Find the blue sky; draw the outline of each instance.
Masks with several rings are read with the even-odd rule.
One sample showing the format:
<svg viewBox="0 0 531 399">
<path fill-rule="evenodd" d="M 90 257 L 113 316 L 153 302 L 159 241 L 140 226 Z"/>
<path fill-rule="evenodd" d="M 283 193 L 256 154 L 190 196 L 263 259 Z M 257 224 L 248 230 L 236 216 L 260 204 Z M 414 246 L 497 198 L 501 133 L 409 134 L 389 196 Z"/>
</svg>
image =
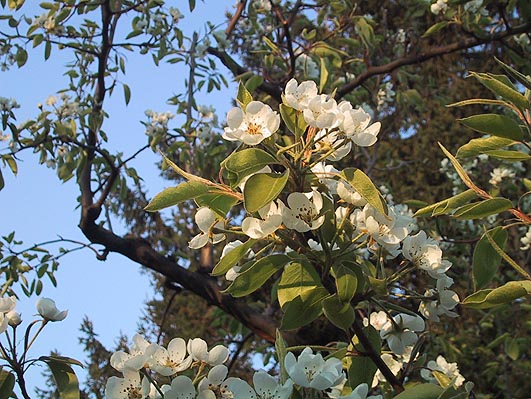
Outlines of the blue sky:
<svg viewBox="0 0 531 399">
<path fill-rule="evenodd" d="M 147 275 L 141 273 L 140 267 L 122 256 L 110 254 L 106 262 L 98 261 L 91 251 L 76 251 L 63 258 L 57 275 L 58 288 L 46 283 L 43 295 L 54 299 L 60 309 L 69 309 L 69 316 L 62 322 L 49 324 L 30 353 L 36 357 L 57 349 L 64 355 L 84 360 L 84 354 L 78 344 L 79 327 L 85 314 L 91 319 L 104 345 L 111 346 L 121 331 L 131 337 L 135 332 L 144 302 L 153 295 Z M 0 234 L 4 236 L 15 229 L 17 238 L 29 245 L 53 239 L 57 236 L 87 242 L 77 227 L 79 216 L 76 199 L 79 193 L 75 182 L 60 183 L 54 171 L 38 164 L 37 157 L 28 152 L 21 155 L 18 177 L 13 177 L 9 170 L 3 169 L 6 186 L 0 193 L 0 200 L 3 205 L 0 228 Z M 110 147 L 129 155 L 146 142 L 143 125 L 138 121 L 145 120 L 144 111 L 148 109 L 161 112 L 174 110 L 166 103 L 166 99 L 183 90 L 186 71 L 182 66 L 162 64 L 156 68 L 149 57 L 140 58 L 129 54 L 125 80 L 132 90 L 131 102 L 125 107 L 121 90 L 117 90 L 104 107 L 111 116 L 103 127 L 110 137 Z M 38 114 L 37 104 L 66 86 L 66 80 L 63 76 L 64 66 L 70 59 L 70 54 L 54 50 L 49 61 L 44 63 L 42 47 L 29 52 L 29 61 L 22 69 L 12 68 L 9 72 L 0 72 L 0 97 L 16 98 L 22 107 L 15 111 L 19 122 Z M 224 11 L 233 6 L 234 0 L 198 2 L 193 16 L 181 20 L 181 27 L 188 37 L 195 29 L 204 32 L 204 21 L 209 20 L 216 24 L 224 22 Z M 160 156 L 146 150 L 132 164 L 145 179 L 144 184 L 152 196 L 168 185 L 159 176 L 155 164 Z M 199 96 L 198 104 L 215 106 L 222 121 L 231 104 L 226 100 L 236 94 L 232 88 L 223 92 Z M 36 298 L 21 297 L 16 309 L 22 313 L 24 325 L 33 319 Z M 29 374 L 30 386 L 40 380 L 39 366 Z M 185 13 L 188 2 L 167 2 L 177 6 Z M 116 221 L 114 227 L 120 231 Z"/>
</svg>

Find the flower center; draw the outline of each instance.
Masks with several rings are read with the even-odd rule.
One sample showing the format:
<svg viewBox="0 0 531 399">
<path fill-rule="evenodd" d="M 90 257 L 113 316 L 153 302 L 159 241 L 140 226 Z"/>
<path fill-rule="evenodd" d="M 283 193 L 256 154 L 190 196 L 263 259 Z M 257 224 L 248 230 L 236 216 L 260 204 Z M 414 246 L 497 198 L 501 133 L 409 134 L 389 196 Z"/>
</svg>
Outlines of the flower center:
<svg viewBox="0 0 531 399">
<path fill-rule="evenodd" d="M 261 134 L 261 126 L 257 124 L 253 123 L 249 123 L 247 127 L 247 132 L 248 134 L 253 135 Z"/>
</svg>

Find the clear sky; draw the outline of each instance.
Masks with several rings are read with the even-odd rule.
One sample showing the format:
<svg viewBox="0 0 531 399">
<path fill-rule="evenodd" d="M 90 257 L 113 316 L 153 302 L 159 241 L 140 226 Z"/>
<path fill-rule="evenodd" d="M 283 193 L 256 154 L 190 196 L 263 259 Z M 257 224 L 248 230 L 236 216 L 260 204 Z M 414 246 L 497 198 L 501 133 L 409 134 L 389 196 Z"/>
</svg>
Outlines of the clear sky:
<svg viewBox="0 0 531 399">
<path fill-rule="evenodd" d="M 56 349 L 64 355 L 84 360 L 84 355 L 78 343 L 79 327 L 85 314 L 91 319 L 104 345 L 111 346 L 121 331 L 131 337 L 135 332 L 145 302 L 153 295 L 147 275 L 141 273 L 140 267 L 122 256 L 110 254 L 106 262 L 98 261 L 90 250 L 75 252 L 63 258 L 57 275 L 58 288 L 46 283 L 43 295 L 54 299 L 60 309 L 69 309 L 69 316 L 62 322 L 49 324 L 31 352 L 36 358 Z M 4 236 L 15 229 L 17 238 L 29 245 L 53 239 L 57 236 L 87 242 L 77 226 L 79 218 L 76 199 L 79 193 L 74 181 L 61 184 L 54 171 L 38 164 L 38 157 L 28 152 L 21 155 L 18 176 L 14 179 L 9 170 L 3 169 L 6 186 L 0 193 L 2 208 L 0 219 L 0 234 Z M 187 73 L 184 66 L 162 64 L 157 69 L 149 57 L 140 58 L 129 55 L 124 81 L 132 88 L 131 103 L 125 107 L 121 90 L 117 90 L 104 107 L 112 115 L 103 127 L 110 137 L 110 147 L 129 155 L 147 142 L 143 125 L 138 121 L 145 120 L 144 111 L 148 109 L 161 112 L 174 110 L 165 103 L 166 99 L 182 91 Z M 63 76 L 64 66 L 71 58 L 71 54 L 54 50 L 48 62 L 44 62 L 42 46 L 35 51 L 29 51 L 29 62 L 21 69 L 13 68 L 7 72 L 0 72 L 0 97 L 16 98 L 22 107 L 15 111 L 19 122 L 38 114 L 37 104 L 66 86 L 66 80 Z M 192 16 L 181 21 L 181 27 L 188 37 L 195 29 L 204 32 L 204 22 L 209 20 L 216 24 L 224 22 L 224 12 L 235 3 L 231 0 L 208 0 L 204 3 L 199 1 Z M 145 179 L 144 184 L 152 196 L 167 185 L 159 176 L 155 164 L 160 156 L 147 150 L 132 164 Z M 213 93 L 199 97 L 198 104 L 215 105 L 221 120 L 232 104 L 226 99 L 234 96 L 236 91 L 232 88 L 222 93 Z M 37 298 L 27 298 L 21 295 L 17 310 L 23 314 L 24 327 L 36 312 L 34 305 Z M 30 386 L 40 382 L 40 371 L 38 367 L 29 375 Z M 168 1 L 167 5 L 177 6 L 186 15 L 188 3 Z M 125 231 L 115 222 L 114 227 L 119 231 Z"/>
</svg>

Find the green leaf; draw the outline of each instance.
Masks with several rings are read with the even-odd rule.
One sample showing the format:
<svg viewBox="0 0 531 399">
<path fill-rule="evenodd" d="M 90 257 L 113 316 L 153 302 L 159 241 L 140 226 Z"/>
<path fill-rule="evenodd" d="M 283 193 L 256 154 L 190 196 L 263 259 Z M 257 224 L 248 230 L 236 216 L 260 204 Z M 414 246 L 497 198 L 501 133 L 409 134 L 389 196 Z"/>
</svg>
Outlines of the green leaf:
<svg viewBox="0 0 531 399">
<path fill-rule="evenodd" d="M 46 41 L 45 46 L 44 57 L 45 61 L 46 59 L 47 61 L 50 56 L 52 47 L 51 48 L 51 43 L 50 41 Z"/>
<path fill-rule="evenodd" d="M 190 12 L 194 12 L 193 11 L 195 8 L 196 4 L 196 0 L 189 0 L 189 8 Z"/>
<path fill-rule="evenodd" d="M 19 47 L 15 56 L 15 59 L 19 68 L 23 66 L 27 61 L 28 57 L 26 50 L 21 47 Z"/>
<path fill-rule="evenodd" d="M 466 171 L 455 157 L 439 142 L 439 145 L 443 152 L 448 158 L 461 179 L 467 187 L 475 191 L 479 195 L 484 197 L 488 197 L 487 193 L 486 193 L 474 184 L 472 180 L 468 175 Z"/>
<path fill-rule="evenodd" d="M 501 149 L 515 143 L 514 140 L 493 136 L 492 137 L 480 138 L 470 140 L 468 143 L 460 147 L 457 152 L 456 157 L 461 158 L 473 157 L 487 152 Z"/>
<path fill-rule="evenodd" d="M 198 206 L 204 206 L 208 207 L 215 212 L 221 217 L 224 218 L 233 206 L 238 203 L 238 199 L 224 191 L 219 191 L 214 189 L 210 189 L 208 193 L 199 195 L 194 199 Z"/>
<path fill-rule="evenodd" d="M 0 190 L 1 190 L 5 187 L 5 183 L 1 169 L 0 170 Z"/>
<path fill-rule="evenodd" d="M 127 84 L 123 84 L 123 88 L 124 94 L 125 104 L 128 105 L 130 101 L 131 96 L 131 92 L 130 88 Z"/>
<path fill-rule="evenodd" d="M 436 23 L 429 28 L 427 30 L 421 37 L 424 38 L 431 36 L 445 28 L 445 27 L 449 25 L 450 21 L 442 21 L 437 23 Z"/>
<path fill-rule="evenodd" d="M 324 58 L 320 58 L 320 81 L 319 85 L 321 92 L 323 91 L 325 87 L 328 80 L 329 73 L 327 68 L 326 66 L 326 62 Z"/>
<path fill-rule="evenodd" d="M 271 173 L 261 173 L 251 176 L 247 181 L 245 185 L 243 194 L 244 198 L 244 205 L 248 213 L 252 213 L 257 211 L 277 198 L 282 191 L 288 180 L 289 174 L 287 169 L 283 174 Z"/>
<path fill-rule="evenodd" d="M 328 291 L 322 287 L 317 287 L 309 291 L 305 292 L 302 296 L 298 296 L 286 304 L 280 328 L 282 330 L 290 330 L 302 327 L 314 321 L 322 312 L 322 308 L 321 303 L 324 298 L 329 295 Z"/>
<path fill-rule="evenodd" d="M 512 202 L 506 198 L 496 197 L 465 205 L 455 210 L 453 214 L 454 217 L 460 220 L 480 219 L 488 216 L 497 214 L 512 208 L 513 206 Z"/>
<path fill-rule="evenodd" d="M 284 104 L 280 104 L 279 108 L 282 119 L 286 125 L 289 131 L 295 135 L 295 141 L 298 141 L 305 131 L 308 126 L 301 112 Z"/>
<path fill-rule="evenodd" d="M 478 114 L 480 115 L 475 115 L 465 118 L 457 119 L 466 126 L 475 130 L 481 133 L 488 134 L 494 136 L 520 141 L 523 141 L 523 132 L 517 122 L 510 118 L 503 115 L 493 114 Z"/>
<path fill-rule="evenodd" d="M 328 320 L 337 327 L 347 331 L 351 327 L 354 322 L 355 315 L 352 307 L 349 302 L 344 302 L 339 298 L 337 294 L 335 294 L 326 298 L 322 301 L 322 305 L 324 313 Z"/>
<path fill-rule="evenodd" d="M 12 395 L 16 380 L 14 375 L 11 373 L 0 368 L 0 399 L 8 399 Z"/>
<path fill-rule="evenodd" d="M 501 100 L 483 99 L 467 99 L 469 100 L 465 100 L 450 104 L 446 105 L 446 107 L 455 107 L 471 105 L 498 105 L 510 108 L 510 104 L 507 102 Z"/>
<path fill-rule="evenodd" d="M 521 281 L 511 281 L 498 288 L 481 290 L 476 292 L 464 299 L 461 303 L 464 306 L 475 309 L 488 309 L 511 302 L 516 299 L 531 294 L 531 281 L 527 280 Z"/>
<path fill-rule="evenodd" d="M 411 386 L 406 386 L 406 389 L 401 393 L 392 399 L 438 399 L 439 395 L 443 393 L 444 389 L 438 385 L 426 383 L 427 384 L 418 384 Z"/>
<path fill-rule="evenodd" d="M 223 256 L 215 266 L 211 274 L 214 276 L 224 275 L 228 270 L 239 262 L 247 253 L 252 246 L 252 245 L 258 241 L 253 239 L 248 239 L 245 243 L 233 249 Z"/>
<path fill-rule="evenodd" d="M 61 399 L 79 399 L 80 397 L 79 385 L 77 377 L 71 366 L 68 363 L 61 360 L 57 360 L 49 357 L 46 361 L 52 373 L 53 377 L 60 395 Z"/>
<path fill-rule="evenodd" d="M 438 202 L 420 209 L 414 214 L 415 217 L 428 215 L 435 216 L 444 214 L 448 213 L 461 206 L 467 203 L 473 199 L 477 198 L 476 194 L 473 189 L 469 189 L 465 191 L 447 199 Z"/>
<path fill-rule="evenodd" d="M 252 92 L 257 88 L 264 82 L 264 78 L 262 76 L 253 74 L 246 82 L 245 85 L 249 92 Z"/>
<path fill-rule="evenodd" d="M 277 295 L 280 306 L 284 308 L 286 304 L 298 296 L 302 296 L 306 293 L 313 290 L 318 287 L 322 287 L 322 284 L 319 275 L 311 263 L 304 261 L 299 261 L 297 262 L 293 262 L 286 266 L 283 272 L 278 286 Z"/>
<path fill-rule="evenodd" d="M 337 293 L 341 301 L 345 302 L 349 302 L 354 296 L 356 292 L 358 285 L 358 276 L 353 270 L 342 264 L 336 266 L 332 266 L 336 282 Z"/>
<path fill-rule="evenodd" d="M 511 77 L 520 83 L 525 87 L 530 90 L 531 90 L 531 79 L 528 77 L 517 71 L 508 65 L 504 63 L 497 58 L 495 57 L 496 62 L 498 62 Z"/>
<path fill-rule="evenodd" d="M 239 85 L 238 86 L 237 101 L 243 111 L 245 111 L 246 107 L 253 99 L 251 94 L 247 89 L 244 84 L 240 81 Z"/>
<path fill-rule="evenodd" d="M 382 196 L 376 187 L 367 175 L 359 169 L 355 168 L 346 168 L 341 172 L 339 176 L 350 184 L 370 205 L 383 214 L 387 214 L 387 206 Z"/>
<path fill-rule="evenodd" d="M 510 162 L 514 162 L 525 161 L 531 159 L 531 155 L 525 153 L 520 151 L 500 150 L 495 150 L 491 151 L 484 152 L 489 156 L 498 159 L 504 160 Z"/>
<path fill-rule="evenodd" d="M 501 257 L 490 243 L 486 235 L 489 235 L 498 245 L 502 250 L 505 246 L 507 241 L 508 235 L 507 231 L 501 227 L 497 227 L 484 233 L 483 235 L 476 245 L 474 250 L 473 259 L 473 276 L 477 289 L 481 289 L 490 283 L 497 271 L 501 261 Z"/>
<path fill-rule="evenodd" d="M 374 31 L 371 25 L 367 21 L 363 16 L 356 21 L 356 27 L 362 41 L 366 48 L 370 49 L 374 47 L 375 39 Z"/>
<path fill-rule="evenodd" d="M 234 152 L 220 164 L 227 170 L 235 175 L 231 182 L 232 187 L 238 186 L 245 177 L 257 172 L 270 164 L 275 164 L 279 162 L 276 158 L 265 151 L 257 148 L 250 148 L 240 151 Z"/>
<path fill-rule="evenodd" d="M 242 297 L 250 294 L 259 288 L 272 276 L 278 271 L 282 269 L 291 260 L 287 255 L 281 254 L 273 254 L 260 259 L 242 273 L 238 275 L 231 285 L 225 291 L 235 297 Z"/>
<path fill-rule="evenodd" d="M 180 203 L 187 200 L 193 199 L 202 194 L 206 194 L 209 190 L 209 186 L 200 182 L 192 181 L 188 181 L 182 183 L 175 187 L 166 188 L 155 196 L 144 209 L 147 211 L 152 212 L 160 210 Z"/>
<path fill-rule="evenodd" d="M 513 338 L 507 338 L 505 341 L 504 350 L 506 354 L 510 359 L 514 361 L 518 360 L 519 354 L 520 354 L 520 350 L 517 339 Z"/>
<path fill-rule="evenodd" d="M 64 363 L 72 365 L 76 365 L 83 368 L 85 367 L 83 363 L 80 361 L 76 359 L 69 357 L 57 355 L 52 355 L 50 356 L 43 356 L 39 357 L 39 360 L 46 362 L 51 361 L 55 361 Z"/>
<path fill-rule="evenodd" d="M 484 86 L 503 99 L 512 103 L 523 112 L 530 107 L 529 100 L 515 89 L 505 75 L 496 75 L 485 73 L 477 73 L 471 72 L 470 74 L 480 81 Z"/>
</svg>

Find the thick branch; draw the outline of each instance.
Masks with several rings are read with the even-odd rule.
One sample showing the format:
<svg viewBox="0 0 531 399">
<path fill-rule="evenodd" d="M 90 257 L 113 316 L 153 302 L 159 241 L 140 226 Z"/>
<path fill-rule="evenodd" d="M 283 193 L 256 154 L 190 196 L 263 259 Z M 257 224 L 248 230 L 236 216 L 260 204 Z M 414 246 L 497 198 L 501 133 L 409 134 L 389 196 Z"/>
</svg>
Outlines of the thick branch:
<svg viewBox="0 0 531 399">
<path fill-rule="evenodd" d="M 359 75 L 354 79 L 337 90 L 336 98 L 341 98 L 355 89 L 374 76 L 378 75 L 387 74 L 403 66 L 417 64 L 432 58 L 475 47 L 480 45 L 503 40 L 505 38 L 518 34 L 531 31 L 531 21 L 513 28 L 484 38 L 472 37 L 457 42 L 442 46 L 431 47 L 421 52 L 408 55 L 383 65 L 375 66 L 371 66 L 365 71 Z"/>
</svg>

